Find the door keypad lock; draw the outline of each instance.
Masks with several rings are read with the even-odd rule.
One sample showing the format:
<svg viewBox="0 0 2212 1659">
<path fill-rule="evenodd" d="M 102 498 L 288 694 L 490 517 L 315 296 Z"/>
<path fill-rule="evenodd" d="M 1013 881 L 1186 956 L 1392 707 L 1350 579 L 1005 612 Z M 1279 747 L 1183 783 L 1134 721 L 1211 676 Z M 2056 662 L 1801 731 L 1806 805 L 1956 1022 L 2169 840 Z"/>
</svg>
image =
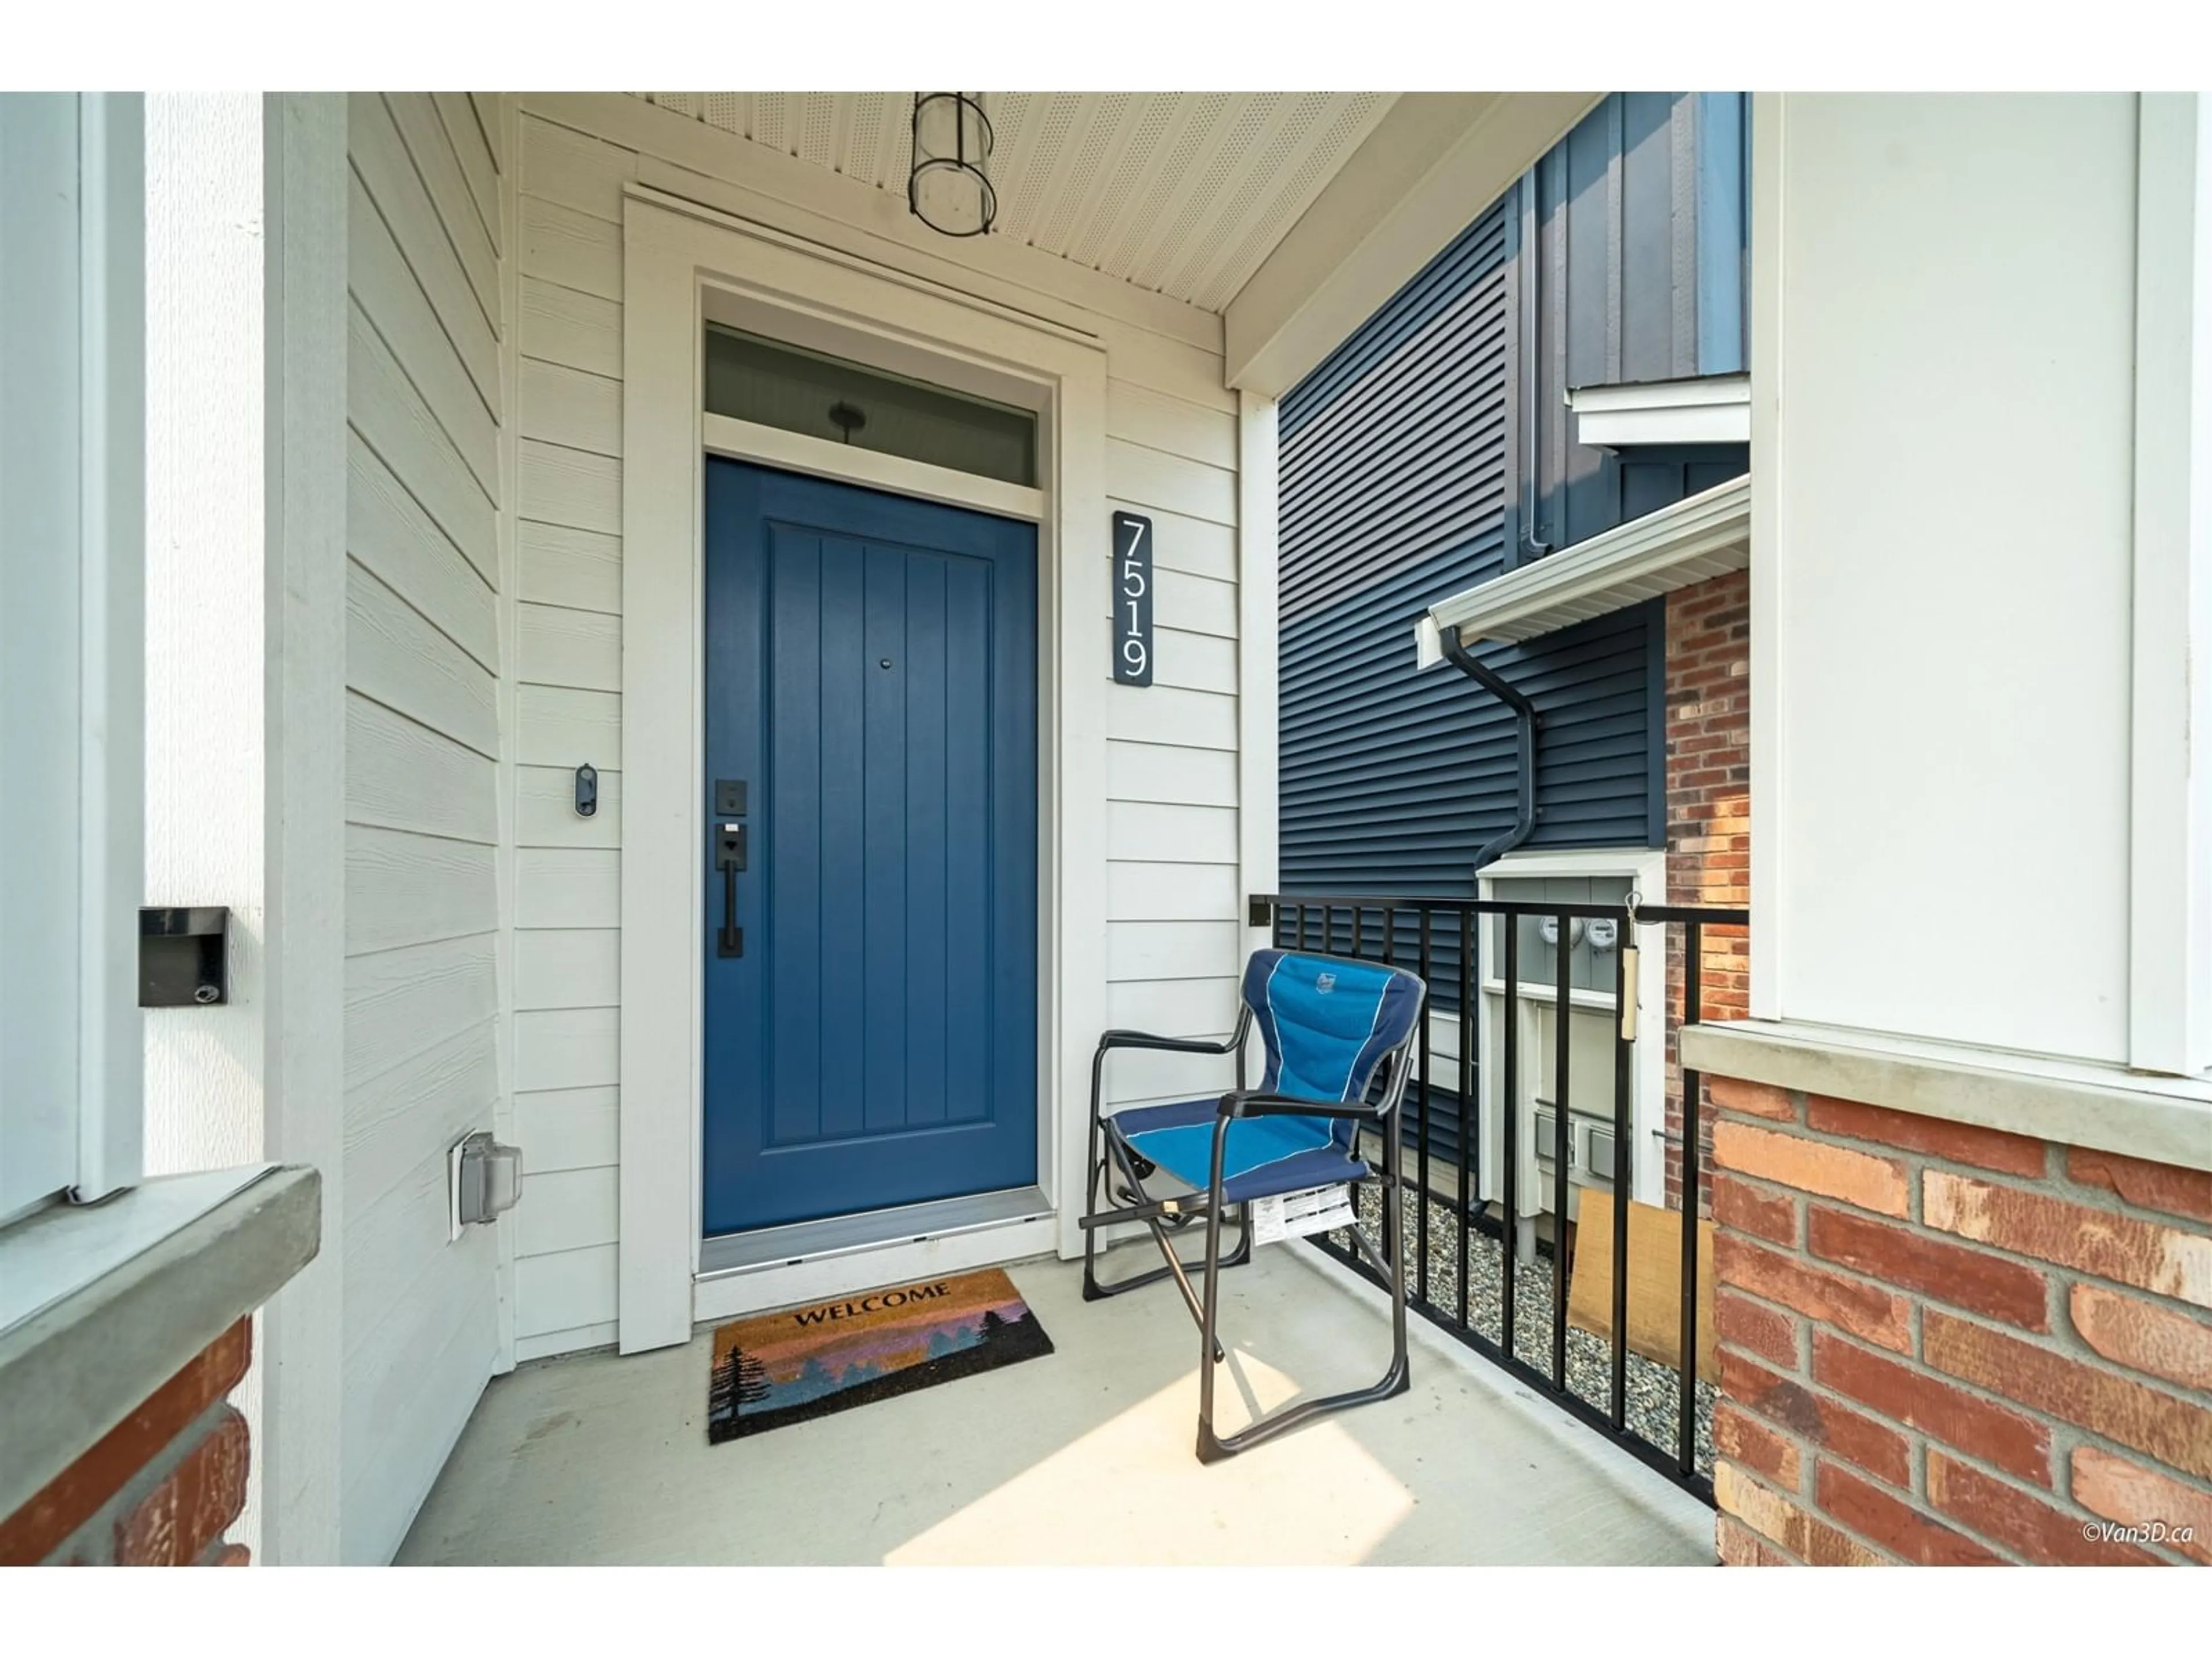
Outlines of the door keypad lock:
<svg viewBox="0 0 2212 1659">
<path fill-rule="evenodd" d="M 737 920 L 737 875 L 747 867 L 747 826 L 740 821 L 745 811 L 745 786 L 743 781 L 718 780 L 714 791 L 715 817 L 711 828 L 713 866 L 722 876 L 722 912 L 717 934 L 717 955 L 724 959 L 743 957 L 743 934 Z"/>
</svg>

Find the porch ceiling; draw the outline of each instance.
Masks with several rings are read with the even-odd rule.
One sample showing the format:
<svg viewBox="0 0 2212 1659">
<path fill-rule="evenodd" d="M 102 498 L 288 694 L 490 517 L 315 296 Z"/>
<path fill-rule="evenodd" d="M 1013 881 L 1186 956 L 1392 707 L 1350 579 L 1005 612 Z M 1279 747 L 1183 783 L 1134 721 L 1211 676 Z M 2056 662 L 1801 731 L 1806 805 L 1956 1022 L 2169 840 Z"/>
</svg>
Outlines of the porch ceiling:
<svg viewBox="0 0 2212 1659">
<path fill-rule="evenodd" d="M 1222 312 L 1393 106 L 1391 93 L 999 93 L 982 94 L 997 137 L 991 170 L 1000 202 L 994 234 L 1207 310 Z M 908 93 L 658 93 L 635 95 L 725 131 L 887 191 L 903 192 L 910 150 Z"/>
</svg>

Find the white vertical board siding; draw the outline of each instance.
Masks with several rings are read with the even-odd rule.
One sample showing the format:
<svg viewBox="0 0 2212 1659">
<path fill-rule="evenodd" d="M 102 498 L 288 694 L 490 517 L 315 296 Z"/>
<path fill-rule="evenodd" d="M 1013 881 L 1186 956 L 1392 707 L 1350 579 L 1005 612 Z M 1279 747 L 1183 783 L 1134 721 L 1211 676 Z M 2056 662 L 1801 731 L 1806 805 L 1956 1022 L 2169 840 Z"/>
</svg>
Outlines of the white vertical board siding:
<svg viewBox="0 0 2212 1659">
<path fill-rule="evenodd" d="M 1753 1007 L 1758 1015 L 2106 1062 L 2128 1058 L 2132 547 L 2138 171 L 2136 99 L 2124 95 L 1762 95 L 1756 115 L 1753 398 Z"/>
<path fill-rule="evenodd" d="M 515 1121 L 532 1184 L 517 1231 L 516 1355 L 520 1360 L 608 1342 L 615 1336 L 621 811 L 623 187 L 635 178 L 775 224 L 824 213 L 823 202 L 786 203 L 788 173 L 680 118 L 615 95 L 526 97 L 519 136 L 518 459 L 515 687 Z M 1060 293 L 1029 296 L 1106 341 L 1109 374 L 1105 475 L 1110 507 L 1150 516 L 1156 536 L 1156 686 L 1109 692 L 1107 866 L 1062 877 L 1108 896 L 1100 960 L 1110 1023 L 1196 1033 L 1229 1030 L 1239 964 L 1237 421 L 1236 397 L 1222 388 L 1218 325 L 1194 311 L 1180 337 L 1084 310 Z M 1226 1066 L 1117 1058 L 1109 1084 L 1117 1102 L 1225 1086 Z M 580 820 L 569 807 L 573 768 L 588 760 L 601 775 L 598 817 Z M 1110 601 L 1104 569 L 1073 578 L 1096 601 L 1103 639 Z M 1012 300 L 1012 283 L 976 275 L 975 292 Z M 1061 1128 L 1080 1137 L 1082 1099 Z M 865 225 L 869 211 L 858 205 L 839 225 Z"/>
<path fill-rule="evenodd" d="M 497 1236 L 484 1227 L 447 1240 L 447 1149 L 465 1132 L 494 1127 L 499 1109 L 499 762 L 501 409 L 497 171 L 483 134 L 495 112 L 467 97 L 362 94 L 349 99 L 349 474 L 348 500 L 346 995 L 343 1291 L 346 1376 L 342 1437 L 342 1554 L 349 1562 L 390 1559 L 499 1358 Z"/>
<path fill-rule="evenodd" d="M 230 908 L 230 1002 L 222 1007 L 170 1009 L 144 1021 L 144 1170 L 149 1176 L 258 1162 L 264 1156 L 264 368 L 263 103 L 254 94 L 150 94 L 146 97 L 146 473 L 145 902 L 151 904 L 223 903 Z M 258 1462 L 233 1537 L 264 1559 L 261 1467 Z M 231 1396 L 262 1444 L 262 1369 L 255 1366 Z"/>
</svg>

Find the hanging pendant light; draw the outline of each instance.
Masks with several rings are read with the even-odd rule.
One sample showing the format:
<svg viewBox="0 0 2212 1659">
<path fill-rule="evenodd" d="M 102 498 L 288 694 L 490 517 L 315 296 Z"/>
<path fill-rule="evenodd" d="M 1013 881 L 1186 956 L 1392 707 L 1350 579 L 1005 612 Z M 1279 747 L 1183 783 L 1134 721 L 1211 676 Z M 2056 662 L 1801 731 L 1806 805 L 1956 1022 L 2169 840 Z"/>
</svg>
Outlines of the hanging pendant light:
<svg viewBox="0 0 2212 1659">
<path fill-rule="evenodd" d="M 908 185 L 909 209 L 924 222 L 944 234 L 963 237 L 981 235 L 992 228 L 996 210 L 995 192 L 986 171 L 993 144 L 993 131 L 978 93 L 936 92 L 915 94 L 912 117 L 912 167 Z"/>
</svg>

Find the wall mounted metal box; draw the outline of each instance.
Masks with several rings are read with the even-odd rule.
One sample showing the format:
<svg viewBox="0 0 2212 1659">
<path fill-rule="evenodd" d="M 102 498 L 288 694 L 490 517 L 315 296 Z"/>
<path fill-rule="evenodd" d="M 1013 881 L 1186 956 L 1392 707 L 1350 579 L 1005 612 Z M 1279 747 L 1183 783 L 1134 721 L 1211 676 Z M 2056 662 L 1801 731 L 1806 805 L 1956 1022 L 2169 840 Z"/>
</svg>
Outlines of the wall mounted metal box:
<svg viewBox="0 0 2212 1659">
<path fill-rule="evenodd" d="M 489 1131 L 477 1131 L 453 1144 L 448 1152 L 449 1199 L 449 1239 L 459 1237 L 465 1225 L 489 1224 L 519 1201 L 523 1184 L 522 1155 L 519 1147 L 498 1143 Z"/>
<path fill-rule="evenodd" d="M 144 1008 L 221 1005 L 228 1002 L 228 908 L 216 907 L 146 907 L 140 909 L 138 1006 Z"/>
</svg>

